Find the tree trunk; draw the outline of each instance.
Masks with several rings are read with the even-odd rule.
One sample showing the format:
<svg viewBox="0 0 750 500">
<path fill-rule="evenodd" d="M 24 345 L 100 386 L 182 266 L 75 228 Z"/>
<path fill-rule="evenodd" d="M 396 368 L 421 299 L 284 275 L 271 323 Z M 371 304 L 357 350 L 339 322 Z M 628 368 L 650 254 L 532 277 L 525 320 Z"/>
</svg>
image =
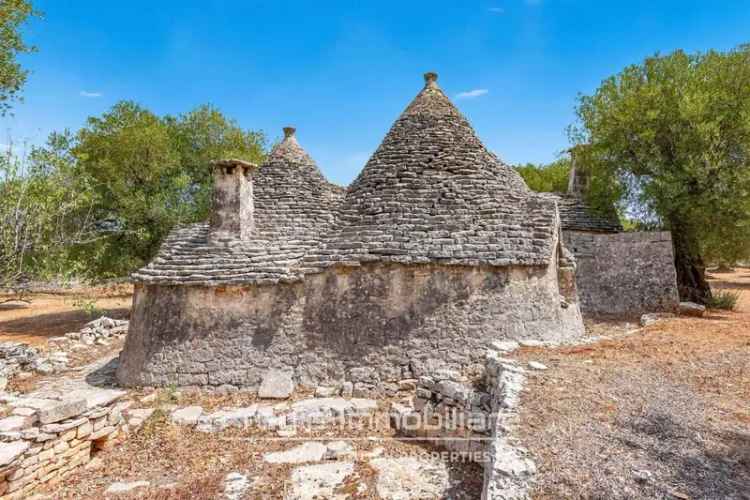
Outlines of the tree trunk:
<svg viewBox="0 0 750 500">
<path fill-rule="evenodd" d="M 697 243 L 691 232 L 685 226 L 678 221 L 672 220 L 670 223 L 674 248 L 675 265 L 677 276 L 678 293 L 681 301 L 690 301 L 705 305 L 712 297 L 710 286 L 705 277 L 705 265 L 699 252 Z"/>
</svg>

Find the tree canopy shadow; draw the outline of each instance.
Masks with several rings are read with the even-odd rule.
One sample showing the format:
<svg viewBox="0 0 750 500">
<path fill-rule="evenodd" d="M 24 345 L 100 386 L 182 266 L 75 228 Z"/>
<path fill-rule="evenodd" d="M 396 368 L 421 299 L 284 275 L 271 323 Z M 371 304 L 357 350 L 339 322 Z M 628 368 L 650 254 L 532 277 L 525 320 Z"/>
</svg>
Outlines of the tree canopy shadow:
<svg viewBox="0 0 750 500">
<path fill-rule="evenodd" d="M 625 433 L 617 438 L 623 443 L 647 455 L 660 471 L 667 471 L 666 478 L 657 472 L 658 480 L 649 485 L 644 485 L 644 489 L 653 489 L 654 494 L 669 497 L 675 490 L 694 499 L 750 499 L 750 434 L 734 431 L 716 431 L 706 426 L 694 427 L 668 411 L 652 410 L 644 414 L 621 422 Z"/>
<path fill-rule="evenodd" d="M 66 333 L 81 330 L 86 323 L 96 318 L 82 310 L 49 313 L 37 315 L 0 322 L 0 333 L 4 336 L 34 336 L 47 337 L 60 336 Z M 108 309 L 104 308 L 95 317 L 103 315 L 118 319 L 127 319 L 129 315 L 129 308 L 116 308 Z"/>
</svg>

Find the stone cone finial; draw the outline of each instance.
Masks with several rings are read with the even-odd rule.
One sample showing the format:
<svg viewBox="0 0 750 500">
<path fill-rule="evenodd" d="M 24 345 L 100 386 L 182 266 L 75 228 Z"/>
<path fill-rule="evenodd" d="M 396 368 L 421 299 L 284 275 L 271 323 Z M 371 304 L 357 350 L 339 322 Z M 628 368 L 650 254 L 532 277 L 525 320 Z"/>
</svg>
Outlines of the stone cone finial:
<svg viewBox="0 0 750 500">
<path fill-rule="evenodd" d="M 428 72 L 424 74 L 425 86 L 436 86 L 437 84 L 438 74 L 434 72 Z"/>
<path fill-rule="evenodd" d="M 284 137 L 287 138 L 294 137 L 295 135 L 296 129 L 293 127 L 288 126 L 283 128 Z"/>
</svg>

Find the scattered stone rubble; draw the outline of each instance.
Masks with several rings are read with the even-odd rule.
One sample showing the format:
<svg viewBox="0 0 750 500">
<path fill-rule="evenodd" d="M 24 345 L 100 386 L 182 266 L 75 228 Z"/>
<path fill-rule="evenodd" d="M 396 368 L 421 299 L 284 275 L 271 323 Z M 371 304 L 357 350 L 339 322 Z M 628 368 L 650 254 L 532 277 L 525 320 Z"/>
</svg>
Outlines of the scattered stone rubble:
<svg viewBox="0 0 750 500">
<path fill-rule="evenodd" d="M 26 377 L 34 373 L 42 375 L 49 375 L 63 371 L 68 368 L 69 362 L 68 353 L 74 350 L 82 349 L 95 344 L 100 345 L 108 345 L 112 339 L 124 336 L 128 329 L 128 321 L 102 317 L 89 323 L 79 332 L 72 332 L 60 337 L 53 337 L 48 340 L 49 351 L 44 351 L 24 343 L 16 342 L 6 342 L 0 343 L 0 390 L 4 390 L 11 377 Z"/>
<path fill-rule="evenodd" d="M 9 380 L 20 373 L 29 373 L 37 370 L 37 368 L 43 365 L 43 359 L 38 349 L 22 343 L 16 342 L 4 342 L 0 344 L 0 389 L 4 390 L 7 385 Z"/>
<path fill-rule="evenodd" d="M 275 429 L 280 433 L 292 426 L 311 424 L 329 425 L 343 417 L 368 417 L 374 414 L 378 406 L 374 399 L 327 397 L 303 399 L 299 401 L 235 408 L 227 408 L 210 413 L 204 413 L 201 407 L 194 406 L 174 409 L 170 415 L 170 420 L 177 425 L 196 425 L 196 429 L 213 432 L 232 427 L 254 426 Z M 292 500 L 311 500 L 316 498 L 349 499 L 348 493 L 342 493 L 337 490 L 345 481 L 357 484 L 357 492 L 361 494 L 366 490 L 366 485 L 356 475 L 352 460 L 356 458 L 354 447 L 347 440 L 329 441 L 309 440 L 282 451 L 265 453 L 263 461 L 270 464 L 288 464 L 298 466 L 292 470 L 289 490 L 285 498 Z M 439 460 L 423 457 L 380 457 L 384 450 L 380 448 L 362 458 L 367 458 L 377 473 L 376 488 L 381 498 L 398 499 L 423 498 L 441 498 L 450 485 L 449 475 L 445 464 Z M 431 380 L 443 387 L 456 387 L 447 382 L 463 379 L 457 373 L 446 370 Z M 225 493 L 229 488 L 230 480 L 226 478 Z M 476 396 L 472 400 L 479 401 L 482 397 Z M 463 389 L 457 389 L 463 394 Z"/>
<path fill-rule="evenodd" d="M 86 324 L 82 331 L 68 333 L 61 337 L 54 337 L 48 340 L 50 347 L 55 346 L 62 350 L 69 350 L 81 345 L 87 346 L 94 345 L 108 345 L 113 339 L 122 337 L 126 335 L 128 330 L 129 324 L 128 320 L 117 320 L 103 316 Z"/>
</svg>

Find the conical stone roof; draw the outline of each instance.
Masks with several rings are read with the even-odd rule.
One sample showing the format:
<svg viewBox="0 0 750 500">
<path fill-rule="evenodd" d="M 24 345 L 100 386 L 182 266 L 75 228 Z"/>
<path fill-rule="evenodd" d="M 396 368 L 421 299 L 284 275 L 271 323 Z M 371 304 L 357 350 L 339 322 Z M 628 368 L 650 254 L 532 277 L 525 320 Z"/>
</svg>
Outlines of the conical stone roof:
<svg viewBox="0 0 750 500">
<path fill-rule="evenodd" d="M 266 161 L 253 176 L 254 229 L 251 240 L 220 245 L 210 242 L 208 224 L 196 224 L 172 230 L 152 262 L 132 275 L 134 281 L 152 284 L 209 286 L 239 284 L 268 284 L 297 281 L 302 277 L 298 266 L 304 256 L 319 244 L 322 235 L 331 230 L 334 220 L 334 213 L 344 194 L 344 189 L 328 182 L 323 176 L 315 163 L 296 141 L 294 128 L 286 127 L 284 140 L 273 148 Z"/>
<path fill-rule="evenodd" d="M 300 242 L 307 247 L 317 244 L 321 237 L 333 227 L 335 209 L 342 201 L 345 189 L 331 183 L 326 180 L 313 160 L 298 143 L 293 127 L 285 127 L 283 141 L 273 148 L 266 161 L 260 168 L 258 174 L 254 180 L 254 203 L 257 240 L 273 244 L 280 241 Z"/>
<path fill-rule="evenodd" d="M 322 245 L 305 258 L 304 264 L 310 273 L 332 265 L 357 265 L 364 262 L 437 263 L 461 265 L 548 265 L 553 255 L 557 217 L 555 201 L 530 192 L 520 176 L 484 147 L 465 118 L 437 85 L 437 74 L 427 73 L 425 86 L 400 116 L 348 191 L 340 209 L 337 223 Z"/>
<path fill-rule="evenodd" d="M 586 202 L 581 196 L 575 194 L 563 193 L 544 193 L 550 198 L 556 200 L 560 216 L 561 226 L 562 230 L 568 230 L 607 233 L 623 232 L 623 229 L 616 212 L 613 207 L 608 213 L 596 213 Z"/>
</svg>

